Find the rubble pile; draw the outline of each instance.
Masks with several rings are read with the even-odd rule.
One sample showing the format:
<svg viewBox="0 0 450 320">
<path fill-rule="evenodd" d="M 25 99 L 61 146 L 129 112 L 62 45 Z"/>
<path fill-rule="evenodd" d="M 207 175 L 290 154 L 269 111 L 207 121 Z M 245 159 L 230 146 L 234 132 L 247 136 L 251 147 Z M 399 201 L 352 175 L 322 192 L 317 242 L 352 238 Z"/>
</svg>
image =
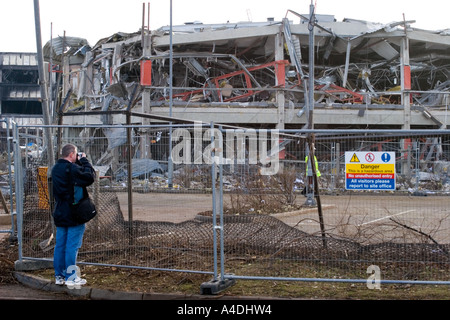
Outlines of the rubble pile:
<svg viewBox="0 0 450 320">
<path fill-rule="evenodd" d="M 216 105 L 274 107 L 276 100 L 276 89 L 283 88 L 286 107 L 292 103 L 299 110 L 305 104 L 305 81 L 308 64 L 309 32 L 305 24 L 306 17 L 287 11 L 301 17 L 300 25 L 288 19 L 258 23 L 235 23 L 204 25 L 199 23 L 173 27 L 173 98 L 176 105 L 207 106 Z M 444 32 L 419 30 L 412 27 L 413 21 L 395 22 L 388 25 L 349 19 L 340 22 L 318 14 L 317 18 L 315 86 L 317 107 L 339 107 L 343 105 L 364 104 L 393 106 L 402 104 L 399 94 L 404 71 L 402 67 L 402 40 L 406 33 L 409 43 L 409 61 L 407 69 L 411 76 L 411 86 L 417 93 L 412 96 L 412 103 L 419 107 L 433 108 L 448 105 L 447 96 L 450 86 L 448 63 L 448 34 Z M 70 47 L 64 56 L 61 51 L 61 40 L 47 43 L 44 49 L 48 60 L 52 49 L 54 61 L 64 64 L 63 58 L 68 57 L 74 75 L 70 80 L 73 88 L 71 108 L 111 110 L 129 107 L 132 92 L 136 84 L 142 84 L 144 72 L 150 72 L 146 86 L 152 86 L 148 102 L 143 100 L 143 89 L 134 99 L 146 108 L 167 105 L 170 82 L 168 28 L 163 27 L 153 31 L 145 30 L 134 33 L 118 33 L 99 41 L 92 47 L 83 39 L 66 37 L 65 45 Z M 279 40 L 284 49 L 277 53 L 273 39 L 278 32 L 284 37 Z M 151 61 L 148 71 L 144 66 L 145 61 Z"/>
</svg>

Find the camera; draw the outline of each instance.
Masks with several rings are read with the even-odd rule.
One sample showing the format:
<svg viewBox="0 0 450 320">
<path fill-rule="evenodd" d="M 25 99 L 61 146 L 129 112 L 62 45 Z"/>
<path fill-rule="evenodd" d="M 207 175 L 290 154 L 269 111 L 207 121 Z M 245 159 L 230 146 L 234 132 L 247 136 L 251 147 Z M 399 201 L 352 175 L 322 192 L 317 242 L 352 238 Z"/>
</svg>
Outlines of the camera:
<svg viewBox="0 0 450 320">
<path fill-rule="evenodd" d="M 82 158 L 83 153 L 81 152 L 79 152 L 78 155 L 78 159 Z"/>
</svg>

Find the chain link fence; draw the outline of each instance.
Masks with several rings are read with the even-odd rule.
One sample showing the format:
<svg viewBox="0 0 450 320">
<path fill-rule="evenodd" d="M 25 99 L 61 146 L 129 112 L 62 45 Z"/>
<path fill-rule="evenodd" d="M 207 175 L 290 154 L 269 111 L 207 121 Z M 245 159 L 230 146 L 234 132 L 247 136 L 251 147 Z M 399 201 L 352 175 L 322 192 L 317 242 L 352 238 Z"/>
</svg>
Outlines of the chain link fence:
<svg viewBox="0 0 450 320">
<path fill-rule="evenodd" d="M 97 170 L 97 181 L 88 189 L 98 208 L 98 216 L 88 224 L 78 259 L 81 263 L 211 274 L 214 279 L 271 279 L 317 281 L 365 281 L 376 269 L 382 281 L 402 282 L 407 281 L 449 284 L 450 172 L 450 133 L 446 130 L 435 131 L 295 130 L 262 130 L 225 127 L 212 125 L 177 125 L 52 127 L 58 139 L 58 147 L 71 142 L 84 152 Z M 51 218 L 52 202 L 48 178 L 48 162 L 42 137 L 43 127 L 16 126 L 15 149 L 23 145 L 25 150 L 14 158 L 15 177 L 23 182 L 16 189 L 19 234 L 21 258 L 51 260 L 53 255 L 54 229 Z M 350 174 L 346 152 L 357 155 L 387 153 L 395 155 L 387 172 L 394 181 L 394 189 L 371 190 L 362 179 L 355 189 L 349 186 Z M 369 167 L 369 177 L 376 182 L 382 177 Z M 309 154 L 314 154 L 318 166 L 308 160 Z"/>
</svg>

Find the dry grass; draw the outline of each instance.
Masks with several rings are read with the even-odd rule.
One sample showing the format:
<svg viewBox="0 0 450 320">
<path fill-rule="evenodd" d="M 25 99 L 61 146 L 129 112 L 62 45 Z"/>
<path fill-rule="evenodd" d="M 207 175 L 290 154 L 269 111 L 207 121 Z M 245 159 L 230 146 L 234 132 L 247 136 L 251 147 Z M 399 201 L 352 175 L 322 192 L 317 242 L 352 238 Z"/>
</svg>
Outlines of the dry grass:
<svg viewBox="0 0 450 320">
<path fill-rule="evenodd" d="M 234 285 L 223 291 L 219 295 L 310 299 L 333 299 L 378 300 L 450 300 L 450 287 L 446 285 L 399 285 L 393 284 L 381 285 L 381 290 L 368 289 L 365 283 L 309 282 L 260 280 L 237 280 Z M 202 283 L 212 280 L 211 275 L 174 272 L 164 272 L 160 271 L 86 265 L 80 265 L 82 276 L 86 278 L 89 286 L 99 288 L 130 292 L 185 294 L 191 295 L 200 293 L 200 287 Z M 17 282 L 13 277 L 14 263 L 17 259 L 17 246 L 11 246 L 8 241 L 2 241 L 0 245 L 0 284 L 9 284 Z M 30 271 L 31 274 L 40 276 L 46 279 L 53 280 L 53 269 Z M 245 268 L 259 268 L 256 264 Z"/>
<path fill-rule="evenodd" d="M 344 299 L 365 300 L 446 300 L 450 299 L 450 287 L 445 285 L 381 285 L 381 290 L 369 289 L 365 283 L 340 283 L 281 281 L 264 280 L 237 280 L 234 285 L 223 291 L 218 295 L 264 297 L 310 299 L 333 299 L 340 300 Z M 201 284 L 213 278 L 208 275 L 185 273 L 126 269 L 111 267 L 81 266 L 82 276 L 87 279 L 89 286 L 99 288 L 130 292 L 185 294 L 190 295 L 199 294 Z M 53 270 L 42 270 L 31 273 L 52 280 L 53 276 Z"/>
</svg>

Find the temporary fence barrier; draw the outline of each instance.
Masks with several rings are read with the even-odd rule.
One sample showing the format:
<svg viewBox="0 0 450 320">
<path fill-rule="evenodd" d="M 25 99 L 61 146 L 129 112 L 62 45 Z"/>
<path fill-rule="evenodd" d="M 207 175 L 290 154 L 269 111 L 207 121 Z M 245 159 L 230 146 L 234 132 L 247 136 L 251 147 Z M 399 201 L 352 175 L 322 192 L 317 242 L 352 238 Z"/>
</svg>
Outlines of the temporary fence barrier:
<svg viewBox="0 0 450 320">
<path fill-rule="evenodd" d="M 213 293 L 237 279 L 276 279 L 290 281 L 318 281 L 384 283 L 420 283 L 449 284 L 450 164 L 450 132 L 446 130 L 269 130 L 229 127 L 217 125 L 152 125 L 126 126 L 51 126 L 54 131 L 62 130 L 57 150 L 66 143 L 73 143 L 86 154 L 97 170 L 97 181 L 88 189 L 98 208 L 99 215 L 87 225 L 83 245 L 78 254 L 79 263 L 121 267 L 210 274 L 213 280 L 201 287 L 203 293 Z M 44 126 L 16 126 L 14 130 L 16 197 L 20 259 L 52 261 L 55 229 L 52 223 L 51 179 L 46 182 L 45 175 L 49 169 L 41 133 Z M 22 144 L 40 152 L 18 152 Z"/>
</svg>

